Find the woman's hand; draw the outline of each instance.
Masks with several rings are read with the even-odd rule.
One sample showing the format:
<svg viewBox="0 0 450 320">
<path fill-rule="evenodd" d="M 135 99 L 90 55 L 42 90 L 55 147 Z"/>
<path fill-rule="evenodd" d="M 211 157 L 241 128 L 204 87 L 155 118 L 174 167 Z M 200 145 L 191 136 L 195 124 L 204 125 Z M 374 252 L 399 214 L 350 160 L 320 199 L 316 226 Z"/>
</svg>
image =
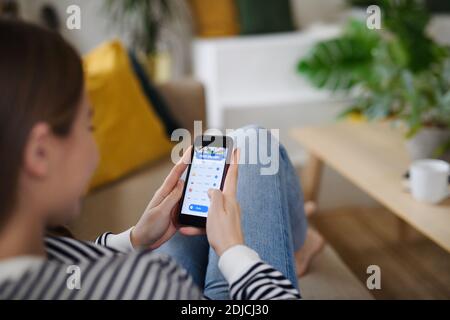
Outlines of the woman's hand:
<svg viewBox="0 0 450 320">
<path fill-rule="evenodd" d="M 235 150 L 226 178 L 223 192 L 216 189 L 210 189 L 208 193 L 211 203 L 208 213 L 207 224 L 206 228 L 208 240 L 211 246 L 219 256 L 228 249 L 235 245 L 244 244 L 244 239 L 241 227 L 240 208 L 237 202 L 236 197 L 238 174 L 239 150 Z"/>
<path fill-rule="evenodd" d="M 156 192 L 154 196 L 148 205 L 144 213 L 136 225 L 132 230 L 131 235 L 131 240 L 133 247 L 149 247 L 153 249 L 157 248 L 172 237 L 177 230 L 177 214 L 179 207 L 179 202 L 182 195 L 184 182 L 180 178 L 187 167 L 190 160 L 191 148 L 189 148 L 184 154 L 182 158 L 174 167 L 169 174 L 160 188 Z M 179 229 L 181 233 L 192 235 L 202 234 L 201 230 L 194 228 L 187 227 Z"/>
</svg>

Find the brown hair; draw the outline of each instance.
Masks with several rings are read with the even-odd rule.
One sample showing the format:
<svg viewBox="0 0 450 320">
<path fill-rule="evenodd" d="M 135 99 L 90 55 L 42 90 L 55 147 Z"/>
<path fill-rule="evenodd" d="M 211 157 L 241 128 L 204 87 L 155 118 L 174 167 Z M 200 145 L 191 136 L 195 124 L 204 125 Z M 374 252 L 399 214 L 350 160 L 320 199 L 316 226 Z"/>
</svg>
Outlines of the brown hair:
<svg viewBox="0 0 450 320">
<path fill-rule="evenodd" d="M 0 19 L 0 228 L 6 219 L 6 215 L 16 206 L 18 176 L 22 165 L 24 149 L 31 130 L 36 123 L 41 122 L 48 123 L 54 134 L 64 137 L 69 134 L 77 113 L 77 107 L 81 98 L 84 84 L 81 59 L 77 53 L 59 34 L 34 25 L 14 20 Z"/>
</svg>

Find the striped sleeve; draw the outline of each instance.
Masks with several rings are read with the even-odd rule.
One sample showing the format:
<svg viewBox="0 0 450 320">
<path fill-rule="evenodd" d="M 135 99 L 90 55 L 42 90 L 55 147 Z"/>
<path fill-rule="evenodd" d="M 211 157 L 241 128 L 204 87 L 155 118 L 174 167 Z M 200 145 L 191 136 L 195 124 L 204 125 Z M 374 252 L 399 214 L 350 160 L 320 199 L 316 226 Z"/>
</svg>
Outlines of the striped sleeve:
<svg viewBox="0 0 450 320">
<path fill-rule="evenodd" d="M 282 300 L 289 299 L 299 299 L 300 295 L 298 291 L 286 277 L 280 272 L 262 261 L 256 252 L 245 246 L 239 245 L 231 248 L 224 252 L 219 261 L 219 268 L 230 285 L 230 298 L 237 300 L 261 300 L 278 299 Z"/>
<path fill-rule="evenodd" d="M 99 245 L 106 246 L 106 241 L 108 236 L 112 234 L 111 232 L 106 232 L 100 235 L 100 236 L 96 238 L 95 243 L 95 244 Z"/>
<path fill-rule="evenodd" d="M 60 237 L 45 237 L 45 243 L 47 256 L 49 260 L 67 264 L 74 264 L 89 261 L 95 261 L 101 258 L 114 256 L 120 252 L 110 247 L 101 246 L 90 242 L 81 241 L 70 238 Z"/>
<path fill-rule="evenodd" d="M 82 271 L 84 280 L 84 286 L 82 282 L 81 290 L 72 291 L 63 298 L 65 299 L 118 300 L 147 300 L 202 299 L 202 292 L 196 287 L 191 278 L 185 270 L 181 268 L 169 257 L 145 251 L 138 251 L 130 254 L 117 256 L 113 259 L 103 259 L 94 264 L 94 266 L 87 264 Z"/>
<path fill-rule="evenodd" d="M 147 251 L 137 251 L 127 255 L 116 255 L 112 257 L 107 256 L 95 261 L 84 261 L 76 266 L 77 272 L 73 272 L 73 265 L 64 264 L 56 261 L 45 261 L 34 266 L 22 274 L 20 278 L 0 284 L 0 299 L 17 300 L 29 299 L 38 300 L 187 300 L 203 299 L 202 293 L 185 270 L 181 268 L 169 257 L 152 253 Z"/>
<path fill-rule="evenodd" d="M 300 299 L 299 291 L 293 287 L 292 283 L 283 275 L 278 271 L 269 265 L 262 262 L 258 262 L 251 267 L 246 273 L 230 285 L 230 295 L 232 299 L 237 300 L 281 300 Z"/>
<path fill-rule="evenodd" d="M 114 234 L 110 232 L 107 232 L 101 235 L 96 239 L 95 243 L 102 246 L 111 248 L 120 252 L 126 253 L 134 250 L 131 241 L 131 232 L 133 228 L 131 228 L 119 234 Z"/>
</svg>

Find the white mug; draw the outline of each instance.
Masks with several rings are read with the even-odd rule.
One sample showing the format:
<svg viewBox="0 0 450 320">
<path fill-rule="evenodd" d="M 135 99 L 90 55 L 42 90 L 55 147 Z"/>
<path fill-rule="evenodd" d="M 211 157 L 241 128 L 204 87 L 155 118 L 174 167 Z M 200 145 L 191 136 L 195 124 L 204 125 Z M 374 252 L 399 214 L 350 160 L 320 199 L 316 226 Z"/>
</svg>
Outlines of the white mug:
<svg viewBox="0 0 450 320">
<path fill-rule="evenodd" d="M 413 162 L 410 167 L 410 186 L 412 194 L 417 200 L 428 203 L 437 204 L 449 196 L 448 179 L 450 172 L 450 164 L 442 160 L 426 159 L 424 160 L 418 160 Z"/>
</svg>

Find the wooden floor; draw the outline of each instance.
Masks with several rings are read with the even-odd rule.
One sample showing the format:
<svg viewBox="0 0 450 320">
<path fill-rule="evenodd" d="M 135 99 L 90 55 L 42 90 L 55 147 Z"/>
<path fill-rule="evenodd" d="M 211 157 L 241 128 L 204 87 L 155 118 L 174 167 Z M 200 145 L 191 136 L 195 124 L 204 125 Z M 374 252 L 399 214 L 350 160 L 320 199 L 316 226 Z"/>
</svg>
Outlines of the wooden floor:
<svg viewBox="0 0 450 320">
<path fill-rule="evenodd" d="M 360 280 L 365 284 L 368 276 L 366 270 L 369 265 L 378 265 L 381 269 L 381 290 L 372 290 L 371 292 L 376 299 L 450 299 L 450 254 L 445 251 L 423 236 L 414 229 L 383 209 L 339 209 L 332 212 L 321 212 L 311 217 L 311 223 L 326 239 Z"/>
</svg>

